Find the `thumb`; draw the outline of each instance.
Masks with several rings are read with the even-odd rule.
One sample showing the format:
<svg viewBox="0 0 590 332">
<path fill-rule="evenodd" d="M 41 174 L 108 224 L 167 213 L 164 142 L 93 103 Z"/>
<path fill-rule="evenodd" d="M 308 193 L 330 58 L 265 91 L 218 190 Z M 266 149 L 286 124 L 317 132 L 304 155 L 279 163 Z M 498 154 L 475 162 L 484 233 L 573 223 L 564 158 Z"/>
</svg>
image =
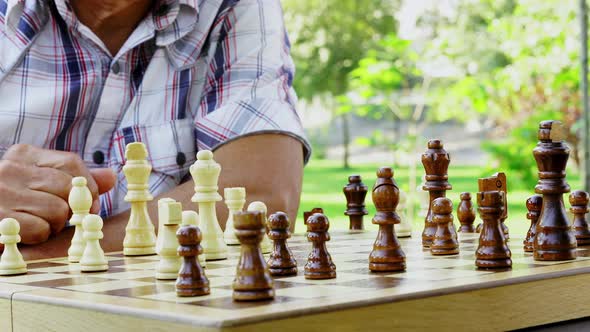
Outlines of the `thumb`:
<svg viewBox="0 0 590 332">
<path fill-rule="evenodd" d="M 116 182 L 116 176 L 112 169 L 108 168 L 98 168 L 96 169 L 90 169 L 90 173 L 97 185 L 99 194 L 102 194 L 112 189 Z"/>
</svg>

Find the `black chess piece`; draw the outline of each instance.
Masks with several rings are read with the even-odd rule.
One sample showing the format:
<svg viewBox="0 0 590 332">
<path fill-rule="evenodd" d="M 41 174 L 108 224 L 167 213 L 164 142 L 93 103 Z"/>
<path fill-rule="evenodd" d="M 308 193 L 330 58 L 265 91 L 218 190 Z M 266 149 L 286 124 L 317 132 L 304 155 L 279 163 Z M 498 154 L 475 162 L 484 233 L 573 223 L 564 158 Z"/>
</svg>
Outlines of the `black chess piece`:
<svg viewBox="0 0 590 332">
<path fill-rule="evenodd" d="M 178 255 L 182 257 L 183 261 L 175 285 L 177 295 L 184 297 L 208 295 L 210 291 L 209 281 L 204 272 L 198 260 L 198 255 L 203 254 L 203 249 L 201 245 L 202 236 L 201 232 L 197 226 L 187 225 L 178 229 L 176 233 L 179 242 Z"/>
<path fill-rule="evenodd" d="M 428 150 L 423 154 L 421 158 L 425 171 L 425 183 L 422 189 L 429 192 L 429 209 L 425 221 L 425 226 L 422 235 L 422 244 L 424 248 L 429 248 L 433 241 L 437 230 L 437 224 L 433 222 L 432 201 L 437 198 L 446 196 L 446 191 L 452 189 L 451 185 L 448 181 L 448 175 L 447 173 L 450 162 L 450 156 L 443 147 L 443 143 L 439 140 L 433 139 L 428 142 Z"/>
<path fill-rule="evenodd" d="M 526 252 L 533 252 L 533 247 L 534 239 L 536 235 L 536 231 L 538 219 L 541 211 L 542 203 L 542 195 L 533 195 L 526 200 L 526 206 L 528 211 L 527 215 L 527 219 L 531 220 L 530 226 L 525 239 L 523 242 L 523 250 Z"/>
<path fill-rule="evenodd" d="M 507 268 L 512 266 L 511 252 L 506 243 L 505 235 L 501 227 L 501 220 L 504 208 L 504 193 L 500 191 L 487 191 L 485 192 L 478 192 L 477 197 L 478 208 L 483 224 L 479 239 L 479 244 L 476 253 L 476 266 L 483 269 L 494 268 Z"/>
<path fill-rule="evenodd" d="M 565 171 L 570 151 L 569 147 L 564 143 L 565 135 L 563 125 L 558 121 L 542 121 L 540 125 L 538 135 L 539 141 L 533 152 L 539 171 L 539 181 L 535 188 L 535 192 L 542 195 L 543 202 L 533 247 L 533 255 L 535 260 L 548 261 L 571 260 L 576 258 L 577 241 L 566 214 L 563 199 L 563 194 L 569 192 L 570 188 L 565 179 L 566 173 Z"/>
<path fill-rule="evenodd" d="M 289 229 L 289 224 L 288 216 L 283 212 L 278 212 L 269 216 L 267 223 L 269 231 L 267 236 L 274 242 L 273 249 L 268 260 L 269 270 L 272 276 L 280 276 L 297 275 L 297 263 L 291 251 L 288 247 L 286 242 L 291 236 Z"/>
<path fill-rule="evenodd" d="M 372 198 L 377 212 L 371 223 L 379 225 L 378 234 L 369 257 L 369 269 L 374 272 L 393 271 L 399 271 L 406 269 L 405 255 L 395 234 L 394 225 L 401 222 L 400 218 L 396 212 L 396 208 L 399 201 L 399 189 L 393 178 L 393 170 L 389 167 L 382 167 L 377 172 L 377 180 L 372 192 Z"/>
<path fill-rule="evenodd" d="M 363 183 L 360 175 L 351 175 L 348 179 L 349 183 L 343 189 L 347 202 L 347 210 L 345 211 L 345 215 L 349 216 L 349 229 L 354 230 L 360 230 L 364 229 L 363 220 L 364 215 L 369 214 L 365 206 L 365 198 L 369 188 Z"/>
<path fill-rule="evenodd" d="M 267 265 L 262 254 L 260 245 L 266 230 L 264 219 L 265 219 L 264 213 L 260 211 L 241 211 L 234 213 L 234 226 L 236 235 L 241 245 L 240 259 L 237 266 L 235 279 L 232 285 L 233 289 L 233 299 L 237 301 L 251 301 L 266 300 L 274 298 L 274 284 Z"/>
<path fill-rule="evenodd" d="M 326 241 L 330 241 L 330 236 L 328 232 L 329 226 L 329 221 L 327 217 L 320 213 L 315 213 L 307 219 L 307 235 L 308 241 L 312 242 L 312 249 L 308 257 L 308 259 L 304 269 L 304 275 L 306 279 L 327 279 L 336 278 L 336 267 L 326 247 Z"/>
</svg>

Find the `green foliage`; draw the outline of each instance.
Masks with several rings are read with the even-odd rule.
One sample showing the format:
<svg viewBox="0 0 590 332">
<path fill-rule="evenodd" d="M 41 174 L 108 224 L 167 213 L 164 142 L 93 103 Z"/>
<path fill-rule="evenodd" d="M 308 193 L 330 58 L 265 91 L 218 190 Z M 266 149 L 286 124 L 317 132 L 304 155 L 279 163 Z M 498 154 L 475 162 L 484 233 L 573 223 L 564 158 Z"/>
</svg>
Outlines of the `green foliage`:
<svg viewBox="0 0 590 332">
<path fill-rule="evenodd" d="M 443 56 L 461 70 L 463 74 L 458 77 L 440 81 L 431 95 L 432 107 L 438 109 L 437 113 L 448 116 L 436 120 L 456 119 L 479 118 L 494 125 L 496 135 L 483 145 L 499 162 L 501 168 L 511 173 L 511 178 L 526 186 L 534 185 L 536 174 L 534 161 L 530 152 L 537 142 L 536 134 L 539 121 L 547 119 L 560 119 L 568 127 L 573 129 L 567 139 L 572 149 L 573 162 L 578 163 L 578 137 L 575 130 L 579 125 L 581 106 L 579 93 L 578 34 L 576 15 L 576 2 L 537 1 L 529 0 L 459 0 L 455 18 L 436 17 L 432 12 L 424 23 L 434 26 L 432 40 L 425 54 L 434 58 Z"/>
<path fill-rule="evenodd" d="M 357 67 L 359 60 L 364 57 L 366 50 L 372 49 L 385 35 L 397 32 L 397 22 L 394 15 L 399 6 L 399 0 L 373 0 L 369 1 L 347 0 L 302 1 L 296 0 L 284 0 L 283 4 L 285 9 L 285 18 L 287 27 L 293 41 L 292 54 L 297 65 L 297 73 L 294 84 L 297 92 L 303 98 L 310 98 L 314 96 L 328 93 L 336 96 L 344 94 L 348 91 L 348 74 Z"/>
</svg>

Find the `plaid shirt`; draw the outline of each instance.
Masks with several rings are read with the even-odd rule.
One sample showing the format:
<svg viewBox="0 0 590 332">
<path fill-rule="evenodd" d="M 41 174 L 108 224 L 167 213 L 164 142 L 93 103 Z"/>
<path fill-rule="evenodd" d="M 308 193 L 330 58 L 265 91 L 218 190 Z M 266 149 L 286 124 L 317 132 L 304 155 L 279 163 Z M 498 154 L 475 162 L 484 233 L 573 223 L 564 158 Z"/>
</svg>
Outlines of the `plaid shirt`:
<svg viewBox="0 0 590 332">
<path fill-rule="evenodd" d="M 123 172 L 125 144 L 139 140 L 146 144 L 153 170 L 150 180 L 150 190 L 155 196 L 176 187 L 187 174 L 198 149 L 215 149 L 227 142 L 245 135 L 267 132 L 287 134 L 299 139 L 306 149 L 306 161 L 310 152 L 296 108 L 296 96 L 291 87 L 294 69 L 289 53 L 290 46 L 284 27 L 279 0 L 158 0 L 153 10 L 138 26 L 117 54 L 112 56 L 100 39 L 77 20 L 67 0 L 0 0 L 0 157 L 12 144 L 25 143 L 45 148 L 75 152 L 80 155 L 88 167 L 112 167 L 119 175 L 116 188 L 101 197 L 101 215 L 108 216 L 126 210 L 130 206 L 122 200 L 127 191 Z"/>
</svg>

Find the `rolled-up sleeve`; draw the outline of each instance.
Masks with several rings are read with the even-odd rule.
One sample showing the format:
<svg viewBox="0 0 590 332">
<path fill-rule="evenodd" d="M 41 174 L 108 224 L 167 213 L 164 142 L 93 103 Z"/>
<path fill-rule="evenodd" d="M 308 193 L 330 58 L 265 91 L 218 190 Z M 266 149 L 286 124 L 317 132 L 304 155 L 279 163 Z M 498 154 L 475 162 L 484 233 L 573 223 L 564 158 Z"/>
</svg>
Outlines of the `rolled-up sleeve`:
<svg viewBox="0 0 590 332">
<path fill-rule="evenodd" d="M 219 16 L 211 36 L 207 70 L 203 91 L 195 118 L 196 142 L 198 149 L 209 149 L 214 150 L 226 143 L 244 136 L 265 133 L 274 133 L 288 135 L 299 140 L 303 146 L 304 160 L 308 162 L 311 152 L 310 145 L 305 135 L 301 119 L 296 109 L 297 98 L 292 86 L 295 69 L 290 53 L 290 45 L 284 25 L 282 9 L 279 0 L 242 0 L 229 7 Z"/>
</svg>

